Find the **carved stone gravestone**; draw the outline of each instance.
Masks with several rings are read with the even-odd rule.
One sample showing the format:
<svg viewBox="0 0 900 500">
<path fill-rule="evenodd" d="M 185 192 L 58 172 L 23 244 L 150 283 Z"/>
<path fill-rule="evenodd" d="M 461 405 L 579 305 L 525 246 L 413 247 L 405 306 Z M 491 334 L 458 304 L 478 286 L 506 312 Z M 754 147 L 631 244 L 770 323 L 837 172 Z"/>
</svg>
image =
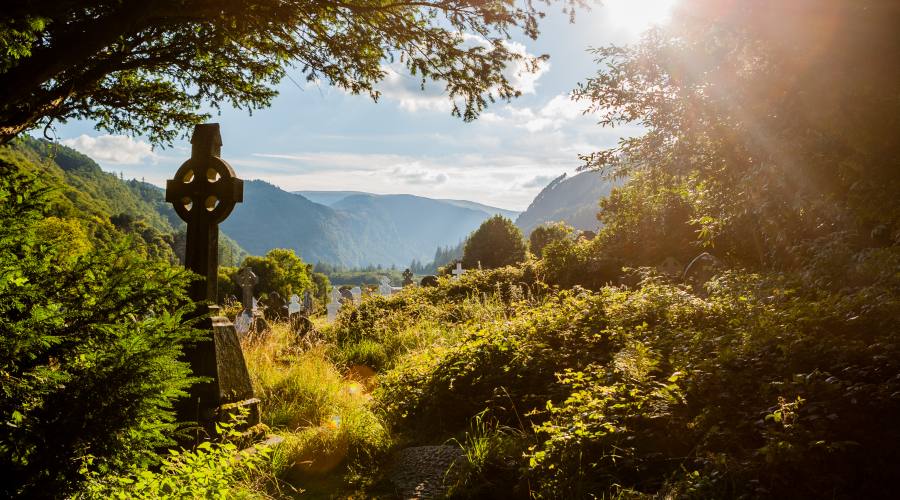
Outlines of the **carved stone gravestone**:
<svg viewBox="0 0 900 500">
<path fill-rule="evenodd" d="M 390 282 L 390 278 L 386 276 L 382 276 L 380 280 L 380 284 L 378 288 L 379 294 L 383 296 L 390 296 L 393 292 L 393 288 Z"/>
<path fill-rule="evenodd" d="M 408 268 L 403 271 L 402 275 L 403 279 L 402 284 L 403 287 L 414 285 L 413 277 L 414 273 Z"/>
<path fill-rule="evenodd" d="M 459 280 L 466 272 L 462 267 L 462 263 L 458 262 L 457 261 L 455 269 L 450 272 L 454 275 L 454 280 Z"/>
<path fill-rule="evenodd" d="M 337 314 L 341 306 L 340 301 L 342 297 L 341 293 L 337 288 L 333 288 L 330 297 L 330 302 L 326 305 L 327 317 L 329 321 L 333 321 L 336 317 Z"/>
<path fill-rule="evenodd" d="M 265 304 L 266 310 L 266 318 L 269 320 L 279 320 L 285 318 L 287 311 L 287 305 L 283 299 L 277 291 L 272 291 L 266 298 Z"/>
<path fill-rule="evenodd" d="M 308 316 L 312 316 L 314 312 L 314 303 L 312 293 L 308 290 L 304 291 L 303 308 L 304 313 Z"/>
<path fill-rule="evenodd" d="M 692 286 L 695 292 L 702 296 L 706 296 L 706 290 L 704 285 L 718 272 L 722 265 L 720 260 L 708 252 L 703 252 L 697 256 L 687 265 L 682 278 L 684 282 Z"/>
<path fill-rule="evenodd" d="M 217 296 L 218 244 L 218 224 L 228 216 L 236 204 L 243 201 L 243 184 L 228 164 L 219 157 L 222 143 L 218 124 L 196 125 L 191 139 L 192 149 L 191 157 L 177 171 L 173 179 L 167 181 L 166 201 L 173 204 L 176 212 L 187 224 L 185 267 L 200 276 L 190 284 L 190 296 L 199 306 L 194 315 L 205 317 L 197 327 L 207 329 L 211 334 L 209 338 L 185 349 L 184 358 L 189 362 L 194 375 L 209 378 L 208 382 L 194 384 L 189 391 L 189 396 L 177 402 L 178 420 L 198 422 L 210 435 L 215 432 L 215 422 L 228 409 L 243 407 L 249 411 L 247 425 L 259 424 L 258 401 L 254 396 L 245 362 L 234 326 L 227 318 L 218 315 L 219 307 L 208 305 L 215 302 Z"/>
<path fill-rule="evenodd" d="M 356 287 L 351 288 L 350 292 L 352 296 L 353 301 L 355 304 L 359 304 L 361 302 L 362 292 L 361 288 L 358 286 L 354 286 Z"/>
<path fill-rule="evenodd" d="M 293 316 L 294 314 L 298 314 L 302 312 L 303 308 L 299 301 L 299 296 L 293 293 L 290 298 L 290 302 L 288 305 L 288 315 Z"/>
<path fill-rule="evenodd" d="M 255 301 L 253 295 L 254 287 L 259 281 L 257 276 L 253 271 L 251 267 L 244 267 L 239 273 L 237 283 L 241 287 L 242 295 L 242 303 L 244 311 L 252 312 L 255 308 Z"/>
</svg>

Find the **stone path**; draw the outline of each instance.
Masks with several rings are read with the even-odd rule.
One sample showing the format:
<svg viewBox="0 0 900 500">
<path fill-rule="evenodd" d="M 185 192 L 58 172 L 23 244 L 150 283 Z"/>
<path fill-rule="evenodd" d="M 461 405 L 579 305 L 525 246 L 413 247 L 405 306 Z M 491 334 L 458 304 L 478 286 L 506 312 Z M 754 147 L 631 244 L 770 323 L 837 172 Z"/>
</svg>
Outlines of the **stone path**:
<svg viewBox="0 0 900 500">
<path fill-rule="evenodd" d="M 399 498 L 404 500 L 442 498 L 446 493 L 448 488 L 459 476 L 461 465 L 464 460 L 462 450 L 457 446 L 441 445 L 443 446 L 423 446 L 406 448 L 398 452 L 390 478 Z"/>
</svg>

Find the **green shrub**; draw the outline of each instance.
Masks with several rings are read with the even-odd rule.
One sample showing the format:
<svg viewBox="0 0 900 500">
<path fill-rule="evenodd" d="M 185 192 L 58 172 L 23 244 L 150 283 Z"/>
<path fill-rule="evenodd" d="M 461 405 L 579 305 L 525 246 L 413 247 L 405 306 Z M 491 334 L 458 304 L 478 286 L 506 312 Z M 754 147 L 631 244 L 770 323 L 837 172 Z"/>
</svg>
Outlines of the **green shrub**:
<svg viewBox="0 0 900 500">
<path fill-rule="evenodd" d="M 188 276 L 166 263 L 149 261 L 132 251 L 127 242 L 109 243 L 96 240 L 74 252 L 67 240 L 40 240 L 37 235 L 47 227 L 43 219 L 47 192 L 37 180 L 17 172 L 17 167 L 0 162 L 0 376 L 0 469 L 3 475 L 0 491 L 1 496 L 58 496 L 74 491 L 83 477 L 82 470 L 118 470 L 155 461 L 154 450 L 170 443 L 174 424 L 172 404 L 192 382 L 187 364 L 178 360 L 183 344 L 196 340 L 200 334 L 181 322 L 188 303 L 184 291 Z"/>
<path fill-rule="evenodd" d="M 273 450 L 266 445 L 258 444 L 242 450 L 232 440 L 242 440 L 242 434 L 234 429 L 235 424 L 219 424 L 218 434 L 226 439 L 219 442 L 204 442 L 192 450 L 170 450 L 158 466 L 152 469 L 132 468 L 127 474 L 100 476 L 95 473 L 84 491 L 75 498 L 90 499 L 144 499 L 148 500 L 194 498 L 220 499 L 243 498 L 265 498 L 266 496 L 247 487 L 242 482 L 249 483 L 254 476 L 265 475 L 269 469 Z"/>
<path fill-rule="evenodd" d="M 483 268 L 488 269 L 511 265 L 524 261 L 526 256 L 526 245 L 521 231 L 508 219 L 500 215 L 496 215 L 483 222 L 481 226 L 471 234 L 466 242 L 461 265 L 468 269 Z"/>
</svg>

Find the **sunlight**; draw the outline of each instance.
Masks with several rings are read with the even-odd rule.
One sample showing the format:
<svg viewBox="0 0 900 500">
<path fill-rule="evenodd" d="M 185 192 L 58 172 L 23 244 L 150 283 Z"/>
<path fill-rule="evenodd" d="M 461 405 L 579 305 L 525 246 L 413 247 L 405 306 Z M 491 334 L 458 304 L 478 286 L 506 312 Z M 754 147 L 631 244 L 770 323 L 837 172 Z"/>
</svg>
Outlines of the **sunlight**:
<svg viewBox="0 0 900 500">
<path fill-rule="evenodd" d="M 604 0 L 601 8 L 606 10 L 611 24 L 617 28 L 623 29 L 633 33 L 639 33 L 653 25 L 664 23 L 670 18 L 673 7 L 679 0 Z"/>
</svg>

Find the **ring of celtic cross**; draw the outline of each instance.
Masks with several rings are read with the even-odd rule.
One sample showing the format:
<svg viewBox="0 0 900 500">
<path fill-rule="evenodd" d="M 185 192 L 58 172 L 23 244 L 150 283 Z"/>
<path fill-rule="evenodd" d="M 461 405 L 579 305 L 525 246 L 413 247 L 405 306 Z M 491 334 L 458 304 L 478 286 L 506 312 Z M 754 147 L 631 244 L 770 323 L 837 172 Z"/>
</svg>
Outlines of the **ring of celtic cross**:
<svg viewBox="0 0 900 500">
<path fill-rule="evenodd" d="M 179 217 L 186 222 L 191 222 L 192 214 L 195 210 L 205 210 L 209 219 L 216 223 L 224 221 L 232 211 L 237 202 L 242 201 L 241 183 L 236 177 L 234 171 L 230 165 L 220 158 L 211 156 L 200 160 L 193 158 L 187 160 L 177 171 L 172 182 L 169 187 L 174 188 L 172 195 L 174 208 Z M 198 175 L 198 171 L 202 172 L 206 175 Z"/>
</svg>

